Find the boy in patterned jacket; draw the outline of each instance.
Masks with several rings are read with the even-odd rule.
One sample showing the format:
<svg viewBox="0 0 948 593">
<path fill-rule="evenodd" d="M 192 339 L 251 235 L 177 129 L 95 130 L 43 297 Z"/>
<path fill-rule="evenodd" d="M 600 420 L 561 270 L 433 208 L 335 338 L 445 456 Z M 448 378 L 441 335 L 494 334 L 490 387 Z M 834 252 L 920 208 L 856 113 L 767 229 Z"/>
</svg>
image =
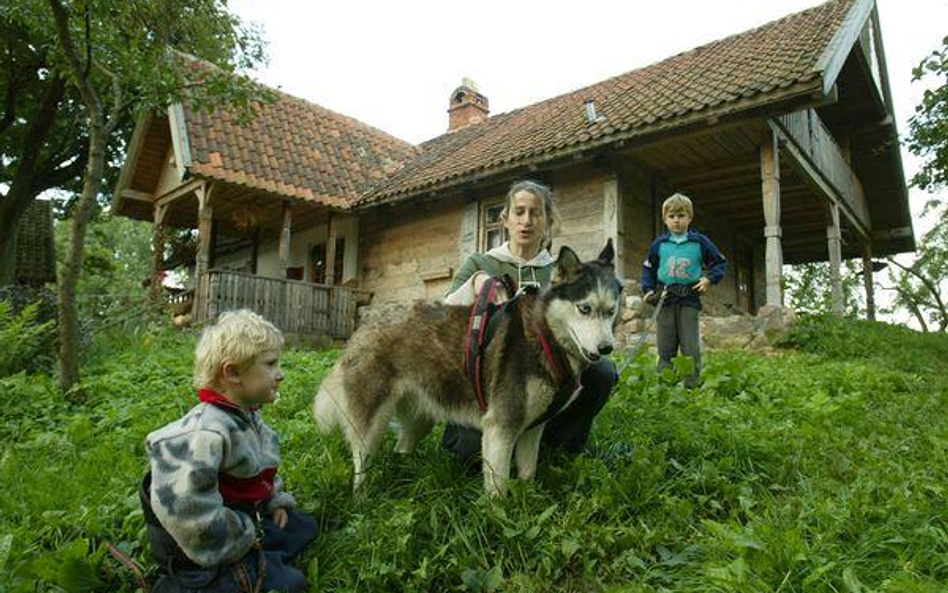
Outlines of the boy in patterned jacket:
<svg viewBox="0 0 948 593">
<path fill-rule="evenodd" d="M 643 263 L 642 288 L 646 301 L 653 305 L 658 304 L 661 293 L 665 293 L 657 323 L 656 339 L 659 358 L 658 373 L 671 364 L 671 360 L 679 352 L 694 359 L 694 372 L 684 380 L 687 387 L 694 387 L 697 383 L 701 365 L 700 342 L 698 319 L 701 308 L 700 296 L 706 292 L 711 284 L 716 284 L 725 276 L 728 262 L 710 239 L 690 227 L 693 217 L 693 204 L 687 196 L 677 193 L 664 200 L 662 208 L 663 220 L 667 229 L 654 240 Z"/>
<path fill-rule="evenodd" d="M 304 574 L 285 562 L 300 552 L 316 535 L 316 522 L 311 516 L 294 511 L 295 499 L 285 491 L 277 472 L 280 456 L 278 435 L 260 419 L 259 407 L 275 400 L 283 374 L 278 364 L 284 340 L 278 328 L 248 309 L 221 314 L 218 322 L 204 331 L 196 349 L 195 384 L 201 402 L 180 419 L 148 435 L 145 443 L 152 470 L 142 486 L 141 494 L 152 551 L 164 571 L 153 589 L 157 593 L 181 592 L 302 591 L 308 587 Z"/>
</svg>

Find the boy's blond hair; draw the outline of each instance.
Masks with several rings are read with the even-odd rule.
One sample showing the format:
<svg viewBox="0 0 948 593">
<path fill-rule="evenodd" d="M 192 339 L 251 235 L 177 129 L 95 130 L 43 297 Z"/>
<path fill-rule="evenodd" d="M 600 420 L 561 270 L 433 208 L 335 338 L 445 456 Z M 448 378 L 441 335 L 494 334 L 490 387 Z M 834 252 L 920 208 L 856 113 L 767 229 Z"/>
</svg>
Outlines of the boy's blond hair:
<svg viewBox="0 0 948 593">
<path fill-rule="evenodd" d="M 206 327 L 196 347 L 194 370 L 194 388 L 199 389 L 214 384 L 220 375 L 224 362 L 229 361 L 236 363 L 238 371 L 242 372 L 251 366 L 255 357 L 265 351 L 282 349 L 284 342 L 283 336 L 278 328 L 258 314 L 247 309 L 241 309 L 221 314 L 216 324 Z"/>
<path fill-rule="evenodd" d="M 687 196 L 681 193 L 675 193 L 669 197 L 663 202 L 662 209 L 662 214 L 663 218 L 669 214 L 669 212 L 680 211 L 686 212 L 688 216 L 693 218 L 693 205 L 691 199 Z"/>
</svg>

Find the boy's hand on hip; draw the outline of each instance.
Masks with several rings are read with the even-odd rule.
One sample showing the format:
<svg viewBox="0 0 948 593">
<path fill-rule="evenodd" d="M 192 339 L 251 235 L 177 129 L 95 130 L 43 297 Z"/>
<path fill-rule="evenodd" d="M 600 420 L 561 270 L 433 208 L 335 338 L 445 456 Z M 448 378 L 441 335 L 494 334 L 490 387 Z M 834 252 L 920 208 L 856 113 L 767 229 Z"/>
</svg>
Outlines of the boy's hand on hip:
<svg viewBox="0 0 948 593">
<path fill-rule="evenodd" d="M 272 521 L 282 530 L 286 525 L 288 520 L 288 515 L 286 509 L 282 508 L 277 508 L 272 511 L 271 516 Z"/>
<path fill-rule="evenodd" d="M 710 286 L 710 280 L 706 277 L 701 277 L 694 287 L 694 290 L 698 293 L 702 294 L 706 292 Z"/>
</svg>

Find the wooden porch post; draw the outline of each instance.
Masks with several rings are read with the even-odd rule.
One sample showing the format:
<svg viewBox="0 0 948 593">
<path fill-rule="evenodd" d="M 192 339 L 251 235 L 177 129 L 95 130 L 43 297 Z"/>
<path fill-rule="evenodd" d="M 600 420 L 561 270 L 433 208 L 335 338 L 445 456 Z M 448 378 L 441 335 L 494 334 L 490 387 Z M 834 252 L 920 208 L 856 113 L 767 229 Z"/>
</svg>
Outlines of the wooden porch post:
<svg viewBox="0 0 948 593">
<path fill-rule="evenodd" d="M 195 193 L 198 199 L 198 244 L 195 269 L 195 285 L 194 315 L 198 321 L 206 320 L 208 309 L 208 281 L 207 274 L 210 268 L 210 253 L 213 225 L 213 210 L 210 202 L 212 186 L 208 184 L 204 184 L 195 189 Z"/>
<path fill-rule="evenodd" d="M 842 316 L 844 312 L 843 294 L 842 289 L 840 268 L 841 264 L 841 244 L 840 221 L 839 206 L 834 203 L 830 205 L 829 210 L 831 221 L 826 230 L 828 245 L 829 263 L 832 300 L 833 310 L 836 315 Z"/>
<path fill-rule="evenodd" d="M 764 135 L 761 147 L 761 169 L 763 208 L 765 221 L 764 235 L 766 240 L 765 261 L 766 295 L 766 304 L 778 307 L 783 307 L 783 296 L 781 283 L 783 259 L 781 241 L 782 232 L 780 224 L 781 209 L 780 204 L 780 179 L 779 148 L 776 134 L 769 129 Z"/>
<path fill-rule="evenodd" d="M 876 312 L 874 296 L 874 292 L 873 269 L 871 243 L 866 242 L 864 246 L 862 262 L 863 266 L 863 272 L 867 314 L 867 319 L 875 321 L 876 317 Z"/>
<path fill-rule="evenodd" d="M 329 212 L 329 216 L 327 233 L 325 281 L 326 285 L 332 285 L 336 283 L 335 272 L 336 246 L 337 230 L 335 221 L 332 212 Z"/>
<path fill-rule="evenodd" d="M 283 204 L 283 220 L 279 243 L 279 259 L 280 265 L 283 271 L 283 278 L 286 279 L 286 272 L 290 263 L 290 249 L 292 221 L 292 211 L 290 203 L 285 201 Z"/>
<path fill-rule="evenodd" d="M 624 232 L 621 199 L 619 195 L 619 182 L 615 176 L 605 181 L 603 187 L 603 226 L 605 239 L 612 239 L 615 252 L 614 266 L 616 273 L 621 279 L 625 279 L 624 254 Z"/>
<path fill-rule="evenodd" d="M 162 278 L 164 270 L 164 254 L 166 242 L 166 228 L 164 224 L 164 220 L 168 207 L 167 203 L 155 206 L 153 214 L 153 235 L 152 239 L 153 255 L 153 271 L 151 283 L 151 297 L 154 302 L 158 302 L 161 298 Z"/>
</svg>

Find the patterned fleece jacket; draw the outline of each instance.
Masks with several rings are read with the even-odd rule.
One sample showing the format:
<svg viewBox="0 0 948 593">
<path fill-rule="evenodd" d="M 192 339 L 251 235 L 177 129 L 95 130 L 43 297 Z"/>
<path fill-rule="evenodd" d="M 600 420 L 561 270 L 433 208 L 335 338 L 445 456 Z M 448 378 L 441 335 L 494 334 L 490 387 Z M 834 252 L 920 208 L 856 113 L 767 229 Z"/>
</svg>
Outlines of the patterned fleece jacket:
<svg viewBox="0 0 948 593">
<path fill-rule="evenodd" d="M 293 509 L 296 503 L 293 497 L 282 490 L 282 481 L 276 474 L 279 463 L 279 436 L 261 420 L 258 413 L 244 411 L 213 391 L 203 389 L 199 395 L 202 402 L 180 419 L 148 435 L 146 442 L 152 473 L 151 504 L 156 517 L 187 556 L 200 566 L 214 566 L 238 561 L 248 553 L 255 539 L 256 529 L 251 515 L 235 508 L 248 509 L 256 507 L 267 514 L 277 508 Z"/>
</svg>

